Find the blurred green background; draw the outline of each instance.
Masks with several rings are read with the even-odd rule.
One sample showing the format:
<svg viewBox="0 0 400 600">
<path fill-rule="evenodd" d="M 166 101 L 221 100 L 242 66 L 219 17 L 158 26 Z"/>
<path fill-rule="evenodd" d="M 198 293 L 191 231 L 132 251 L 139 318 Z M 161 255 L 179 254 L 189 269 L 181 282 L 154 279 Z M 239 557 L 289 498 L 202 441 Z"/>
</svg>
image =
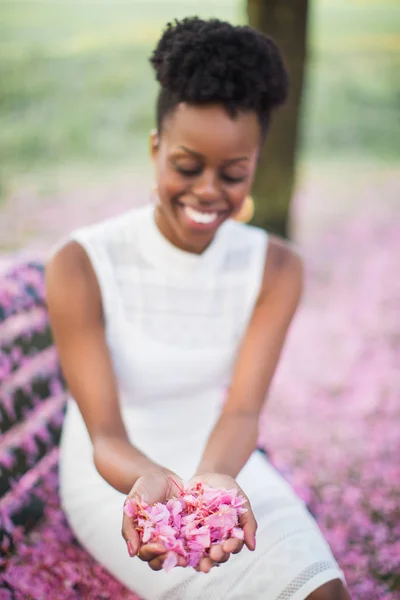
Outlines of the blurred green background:
<svg viewBox="0 0 400 600">
<path fill-rule="evenodd" d="M 0 261 L 9 260 L 18 252 L 43 254 L 57 240 L 75 227 L 104 218 L 151 198 L 152 166 L 148 158 L 148 134 L 154 123 L 154 107 L 157 87 L 148 59 L 167 20 L 197 14 L 204 17 L 214 16 L 240 24 L 247 21 L 245 0 L 169 0 L 29 0 L 0 0 Z M 400 0 L 310 0 L 309 21 L 309 42 L 296 192 L 292 204 L 294 236 L 299 243 L 352 216 L 370 211 L 376 219 L 395 212 L 399 204 L 400 109 Z"/>
<path fill-rule="evenodd" d="M 154 103 L 156 88 L 148 58 L 166 20 L 188 15 L 215 16 L 238 23 L 246 21 L 245 2 L 228 0 L 176 1 L 142 1 L 63 2 L 57 1 L 19 2 L 0 1 L 0 181 L 3 198 L 10 184 L 21 178 L 46 179 L 56 167 L 70 174 L 75 170 L 95 169 L 108 170 L 130 164 L 141 165 L 147 163 L 147 134 L 154 123 Z M 364 159 L 395 161 L 399 156 L 399 140 L 396 134 L 400 105 L 400 9 L 398 0 L 315 0 L 311 3 L 310 26 L 310 44 L 304 114 L 301 160 Z"/>
</svg>

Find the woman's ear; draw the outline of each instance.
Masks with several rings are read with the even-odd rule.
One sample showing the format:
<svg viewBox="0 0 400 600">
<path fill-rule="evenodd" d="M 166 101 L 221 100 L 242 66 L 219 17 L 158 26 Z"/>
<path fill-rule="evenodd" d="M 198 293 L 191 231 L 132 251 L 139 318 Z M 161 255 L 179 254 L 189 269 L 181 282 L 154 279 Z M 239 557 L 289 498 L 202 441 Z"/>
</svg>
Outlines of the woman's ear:
<svg viewBox="0 0 400 600">
<path fill-rule="evenodd" d="M 151 158 L 153 161 L 156 159 L 159 148 L 159 135 L 157 130 L 153 129 L 150 134 L 150 154 Z"/>
</svg>

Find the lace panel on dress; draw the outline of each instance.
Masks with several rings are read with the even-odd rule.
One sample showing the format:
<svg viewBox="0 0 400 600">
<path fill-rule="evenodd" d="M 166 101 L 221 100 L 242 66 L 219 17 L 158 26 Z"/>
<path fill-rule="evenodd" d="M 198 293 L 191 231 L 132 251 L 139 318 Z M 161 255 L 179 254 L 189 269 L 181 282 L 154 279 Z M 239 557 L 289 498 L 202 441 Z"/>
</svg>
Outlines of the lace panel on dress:
<svg viewBox="0 0 400 600">
<path fill-rule="evenodd" d="M 292 581 L 279 595 L 275 600 L 291 600 L 296 592 L 297 592 L 309 581 L 314 577 L 327 570 L 336 569 L 337 565 L 330 561 L 321 561 L 314 563 L 308 567 L 296 577 Z"/>
</svg>

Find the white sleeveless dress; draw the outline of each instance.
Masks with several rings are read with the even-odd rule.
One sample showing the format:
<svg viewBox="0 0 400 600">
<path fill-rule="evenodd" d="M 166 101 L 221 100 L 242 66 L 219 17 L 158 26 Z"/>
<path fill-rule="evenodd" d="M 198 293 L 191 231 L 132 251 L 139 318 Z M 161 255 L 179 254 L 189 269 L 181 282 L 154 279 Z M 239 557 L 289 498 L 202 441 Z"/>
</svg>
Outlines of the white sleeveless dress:
<svg viewBox="0 0 400 600">
<path fill-rule="evenodd" d="M 74 232 L 71 237 L 83 246 L 91 261 L 99 282 L 104 307 L 107 340 L 119 387 L 121 410 L 132 443 L 149 456 L 188 480 L 194 473 L 209 435 L 217 418 L 231 379 L 237 350 L 251 316 L 263 273 L 269 237 L 263 231 L 231 221 L 223 224 L 212 243 L 201 256 L 178 250 L 161 235 L 154 221 L 154 207 L 147 206 Z M 259 452 L 254 453 L 236 479 L 250 498 L 258 522 L 257 549 L 253 554 L 246 549 L 209 574 L 200 574 L 191 569 L 178 568 L 169 573 L 152 571 L 147 564 L 129 556 L 121 532 L 123 495 L 110 486 L 98 473 L 93 463 L 91 442 L 77 406 L 71 397 L 68 406 L 61 444 L 60 481 L 62 504 L 71 526 L 82 545 L 113 575 L 145 600 L 303 600 L 314 590 L 330 580 L 344 577 L 314 521 L 290 487 Z"/>
</svg>

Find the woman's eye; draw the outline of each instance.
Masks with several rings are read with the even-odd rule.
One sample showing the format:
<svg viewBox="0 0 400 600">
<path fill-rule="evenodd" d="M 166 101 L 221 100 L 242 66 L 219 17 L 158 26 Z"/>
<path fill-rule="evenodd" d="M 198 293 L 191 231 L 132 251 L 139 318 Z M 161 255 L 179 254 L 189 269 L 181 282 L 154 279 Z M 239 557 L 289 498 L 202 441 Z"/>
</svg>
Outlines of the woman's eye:
<svg viewBox="0 0 400 600">
<path fill-rule="evenodd" d="M 226 174 L 223 174 L 222 173 L 221 178 L 228 183 L 232 183 L 232 184 L 236 183 L 240 183 L 244 181 L 245 181 L 246 177 L 245 176 L 237 177 L 233 177 Z"/>
<path fill-rule="evenodd" d="M 177 166 L 176 167 L 177 171 L 181 174 L 187 177 L 191 177 L 200 174 L 201 170 L 201 169 L 198 168 L 194 169 L 187 169 Z"/>
<path fill-rule="evenodd" d="M 190 168 L 186 168 L 176 165 L 175 166 L 176 170 L 182 175 L 186 177 L 193 177 L 201 174 L 202 171 L 202 167 Z M 220 175 L 221 179 L 227 183 L 232 184 L 239 183 L 245 181 L 246 177 L 247 176 L 233 177 L 227 174 L 221 173 Z"/>
</svg>

